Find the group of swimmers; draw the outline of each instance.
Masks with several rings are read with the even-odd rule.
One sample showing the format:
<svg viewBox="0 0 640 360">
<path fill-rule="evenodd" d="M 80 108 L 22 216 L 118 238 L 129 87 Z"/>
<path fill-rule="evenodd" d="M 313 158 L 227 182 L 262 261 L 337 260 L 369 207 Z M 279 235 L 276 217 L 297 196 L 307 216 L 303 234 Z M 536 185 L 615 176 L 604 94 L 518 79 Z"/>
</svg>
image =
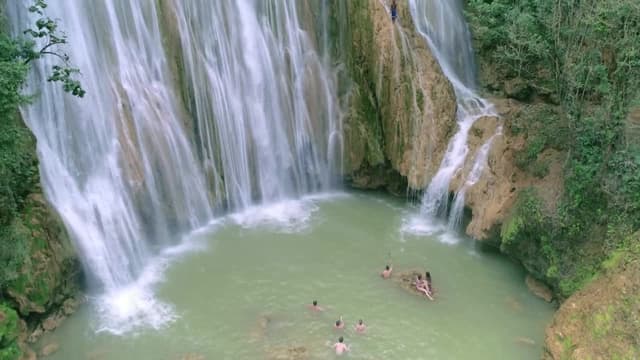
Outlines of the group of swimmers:
<svg viewBox="0 0 640 360">
<path fill-rule="evenodd" d="M 425 278 L 423 279 L 420 273 L 412 283 L 416 290 L 424 294 L 429 299 L 433 301 L 434 300 L 433 293 L 432 279 L 429 270 L 425 274 Z M 340 336 L 337 342 L 332 346 L 335 350 L 336 354 L 340 355 L 350 350 L 349 346 L 345 345 L 343 336 Z M 354 327 L 354 328 L 357 333 L 364 333 L 367 327 L 361 318 Z M 380 275 L 383 279 L 387 279 L 391 277 L 393 269 L 391 266 L 387 265 Z M 318 305 L 318 301 L 315 299 L 309 307 L 312 311 L 316 311 L 320 312 L 325 309 Z M 342 329 L 346 326 L 341 315 L 335 323 L 334 328 L 337 329 Z"/>
<path fill-rule="evenodd" d="M 433 301 L 434 300 L 433 295 L 433 291 L 432 280 L 430 272 L 426 271 L 424 280 L 421 274 L 417 275 L 417 277 L 412 283 L 413 286 L 415 286 L 416 290 L 422 293 L 429 299 Z M 387 265 L 384 270 L 380 274 L 382 278 L 386 279 L 391 277 L 392 271 L 393 270 L 391 266 Z"/>
<path fill-rule="evenodd" d="M 334 348 L 337 355 L 340 355 L 350 350 L 348 346 L 344 342 L 343 336 L 340 336 L 337 342 L 331 346 Z M 354 327 L 354 328 L 357 333 L 364 333 L 366 330 L 366 326 L 361 318 Z M 319 306 L 317 300 L 314 300 L 309 307 L 312 311 L 324 311 L 324 308 Z M 338 319 L 335 323 L 334 328 L 338 330 L 343 328 L 344 330 L 345 324 L 341 315 Z"/>
</svg>

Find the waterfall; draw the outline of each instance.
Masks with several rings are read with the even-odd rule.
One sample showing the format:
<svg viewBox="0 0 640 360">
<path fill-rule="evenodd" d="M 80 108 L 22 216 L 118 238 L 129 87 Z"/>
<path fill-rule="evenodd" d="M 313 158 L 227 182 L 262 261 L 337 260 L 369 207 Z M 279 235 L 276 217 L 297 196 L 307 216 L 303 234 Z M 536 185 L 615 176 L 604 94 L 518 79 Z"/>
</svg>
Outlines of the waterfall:
<svg viewBox="0 0 640 360">
<path fill-rule="evenodd" d="M 447 216 L 449 212 L 449 189 L 452 178 L 463 168 L 469 151 L 467 143 L 469 131 L 476 120 L 484 116 L 496 116 L 492 105 L 476 93 L 475 67 L 473 50 L 469 31 L 463 15 L 463 3 L 459 0 L 409 0 L 409 6 L 417 31 L 422 35 L 440 64 L 444 73 L 453 85 L 457 100 L 457 117 L 458 131 L 451 139 L 439 168 L 424 193 L 421 208 L 421 213 L 426 216 Z M 453 218 L 460 219 L 462 210 L 464 204 L 458 201 L 457 214 L 451 214 Z M 484 163 L 475 163 L 472 170 L 481 175 Z M 464 194 L 458 198 L 464 199 Z M 475 158 L 481 159 L 482 155 Z"/>
<path fill-rule="evenodd" d="M 462 223 L 462 218 L 465 200 L 466 190 L 478 182 L 487 163 L 489 152 L 494 139 L 502 134 L 502 128 L 500 125 L 495 134 L 490 137 L 480 148 L 477 152 L 471 169 L 467 175 L 463 184 L 459 190 L 455 194 L 449 218 L 449 227 L 451 230 L 455 230 L 459 229 Z"/>
<path fill-rule="evenodd" d="M 34 103 L 23 108 L 24 119 L 37 138 L 43 186 L 47 197 L 61 215 L 79 251 L 89 274 L 94 277 L 109 291 L 134 280 L 156 247 L 165 245 L 172 234 L 202 225 L 212 216 L 204 178 L 184 131 L 175 89 L 171 86 L 169 68 L 163 50 L 157 11 L 151 2 L 89 1 L 60 1 L 46 8 L 50 17 L 60 19 L 71 46 L 66 50 L 82 72 L 81 80 L 88 93 L 84 99 L 75 99 L 65 94 L 58 84 L 47 83 L 46 77 L 57 59 L 46 57 L 36 62 L 25 92 L 39 95 Z M 26 13 L 25 2 L 8 2 L 10 17 L 13 21 L 15 34 L 30 26 L 34 20 Z"/>
<path fill-rule="evenodd" d="M 56 59 L 48 56 L 36 62 L 25 92 L 38 95 L 33 103 L 21 109 L 26 122 L 36 136 L 44 191 L 62 218 L 92 279 L 107 292 L 122 288 L 138 280 L 152 257 L 181 236 L 209 222 L 221 209 L 239 210 L 253 204 L 274 202 L 333 187 L 341 168 L 342 148 L 340 114 L 334 93 L 335 75 L 329 71 L 328 62 L 298 17 L 299 1 L 260 0 L 192 1 L 103 0 L 50 0 L 46 15 L 57 20 L 67 34 L 69 46 L 65 50 L 82 73 L 80 79 L 87 93 L 83 99 L 72 98 L 46 79 Z M 31 0 L 9 1 L 6 6 L 14 34 L 18 35 L 36 21 L 27 10 Z M 177 45 L 172 47 L 170 37 L 177 37 Z"/>
<path fill-rule="evenodd" d="M 246 207 L 255 201 L 270 202 L 328 189 L 339 173 L 341 157 L 341 128 L 339 120 L 334 77 L 317 51 L 309 34 L 301 28 L 296 1 L 266 0 L 246 0 L 224 1 L 194 0 L 175 3 L 187 81 L 192 101 L 189 108 L 197 123 L 198 151 L 205 160 L 207 173 L 212 178 L 217 198 L 224 198 L 234 210 Z"/>
</svg>

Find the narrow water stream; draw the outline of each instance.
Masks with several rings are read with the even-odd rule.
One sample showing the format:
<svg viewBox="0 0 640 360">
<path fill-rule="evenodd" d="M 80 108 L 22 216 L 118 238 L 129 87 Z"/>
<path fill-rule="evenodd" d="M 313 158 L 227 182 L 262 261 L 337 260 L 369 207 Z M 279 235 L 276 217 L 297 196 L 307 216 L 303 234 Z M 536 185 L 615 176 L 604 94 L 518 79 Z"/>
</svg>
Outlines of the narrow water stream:
<svg viewBox="0 0 640 360">
<path fill-rule="evenodd" d="M 311 199 L 251 210 L 225 219 L 187 241 L 195 250 L 178 256 L 161 272 L 154 274 L 163 278 L 154 288 L 156 300 L 165 304 L 156 315 L 174 319 L 156 327 L 133 328 L 120 335 L 105 330 L 105 319 L 97 318 L 95 304 L 91 302 L 65 322 L 61 328 L 44 339 L 43 343 L 57 342 L 61 349 L 49 358 L 54 360 L 101 359 L 331 359 L 336 357 L 330 347 L 341 334 L 352 348 L 347 358 L 361 359 L 537 359 L 541 356 L 544 327 L 552 315 L 553 307 L 531 295 L 524 284 L 524 271 L 499 255 L 481 250 L 471 241 L 459 238 L 452 244 L 452 234 L 420 236 L 403 233 L 400 229 L 414 211 L 398 200 L 356 193 Z M 392 262 L 395 271 L 427 268 L 433 275 L 438 298 L 433 302 L 406 291 L 392 280 L 382 280 L 378 274 L 387 262 Z M 327 309 L 321 313 L 311 313 L 305 305 L 316 299 Z M 352 326 L 361 318 L 369 327 L 365 334 L 357 334 Z M 331 326 L 341 314 L 348 327 L 337 331 Z M 286 357 L 297 352 L 308 357 Z"/>
</svg>

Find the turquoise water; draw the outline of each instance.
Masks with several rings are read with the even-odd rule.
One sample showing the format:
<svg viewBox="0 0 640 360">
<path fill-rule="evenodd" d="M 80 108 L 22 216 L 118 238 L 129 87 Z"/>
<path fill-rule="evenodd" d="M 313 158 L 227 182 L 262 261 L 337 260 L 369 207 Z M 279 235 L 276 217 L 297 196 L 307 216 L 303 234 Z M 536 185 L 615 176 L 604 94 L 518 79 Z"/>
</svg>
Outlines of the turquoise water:
<svg viewBox="0 0 640 360">
<path fill-rule="evenodd" d="M 532 296 L 525 287 L 523 270 L 497 254 L 480 250 L 472 241 L 437 231 L 437 227 L 417 224 L 412 218 L 413 209 L 394 199 L 360 194 L 350 194 L 281 204 L 228 217 L 188 240 L 183 247 L 174 249 L 150 271 L 147 282 L 122 293 L 92 300 L 69 319 L 55 332 L 44 339 L 41 343 L 58 342 L 61 349 L 49 359 L 332 359 L 337 357 L 329 346 L 341 335 L 352 349 L 345 357 L 355 359 L 539 359 L 542 353 L 543 331 L 553 312 L 552 306 Z M 396 281 L 380 279 L 379 273 L 387 262 L 392 262 L 395 272 L 412 269 L 431 270 L 437 292 L 437 300 L 433 302 L 402 289 Z M 305 306 L 315 299 L 327 310 L 321 313 L 313 313 Z M 359 318 L 369 326 L 365 334 L 355 333 L 353 326 Z M 335 330 L 331 325 L 342 315 L 347 325 L 345 330 Z M 305 355 L 300 357 L 287 357 L 287 349 L 296 347 Z M 417 235 L 415 229 L 430 230 Z"/>
</svg>

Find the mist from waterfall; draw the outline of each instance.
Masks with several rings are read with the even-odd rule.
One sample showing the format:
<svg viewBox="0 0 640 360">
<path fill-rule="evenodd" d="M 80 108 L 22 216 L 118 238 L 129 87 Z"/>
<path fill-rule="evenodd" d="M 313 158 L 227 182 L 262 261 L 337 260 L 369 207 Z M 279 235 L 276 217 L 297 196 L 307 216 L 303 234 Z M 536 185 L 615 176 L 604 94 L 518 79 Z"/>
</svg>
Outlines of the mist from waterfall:
<svg viewBox="0 0 640 360">
<path fill-rule="evenodd" d="M 81 71 L 80 80 L 87 93 L 81 100 L 64 93 L 58 84 L 47 82 L 48 73 L 57 60 L 52 56 L 36 61 L 25 92 L 37 95 L 33 103 L 22 108 L 23 118 L 36 136 L 44 191 L 62 218 L 76 246 L 91 283 L 103 292 L 116 294 L 104 306 L 121 312 L 123 324 L 141 311 L 153 316 L 153 296 L 141 288 L 157 280 L 158 256 L 190 232 L 209 223 L 219 213 L 300 197 L 304 194 L 328 190 L 338 182 L 342 156 L 341 117 L 334 90 L 335 77 L 306 28 L 313 29 L 314 24 L 303 24 L 297 8 L 305 6 L 302 2 L 267 0 L 192 1 L 51 0 L 46 11 L 68 35 L 68 46 L 63 49 Z M 6 4 L 13 33 L 19 35 L 37 20 L 27 10 L 31 0 L 13 1 Z"/>
<path fill-rule="evenodd" d="M 476 68 L 470 33 L 463 14 L 463 2 L 459 0 L 409 0 L 409 7 L 417 30 L 425 39 L 454 88 L 457 100 L 457 118 L 458 130 L 450 141 L 440 166 L 424 193 L 421 208 L 421 215 L 431 217 L 444 217 L 449 215 L 449 190 L 451 181 L 457 173 L 463 169 L 469 150 L 467 143 L 469 132 L 475 121 L 484 116 L 496 116 L 492 104 L 476 94 Z M 486 163 L 486 156 L 475 156 L 479 160 L 484 159 L 484 163 L 475 163 L 472 170 L 480 174 Z M 455 219 L 461 219 L 462 207 L 459 203 L 455 213 L 450 216 Z"/>
</svg>

